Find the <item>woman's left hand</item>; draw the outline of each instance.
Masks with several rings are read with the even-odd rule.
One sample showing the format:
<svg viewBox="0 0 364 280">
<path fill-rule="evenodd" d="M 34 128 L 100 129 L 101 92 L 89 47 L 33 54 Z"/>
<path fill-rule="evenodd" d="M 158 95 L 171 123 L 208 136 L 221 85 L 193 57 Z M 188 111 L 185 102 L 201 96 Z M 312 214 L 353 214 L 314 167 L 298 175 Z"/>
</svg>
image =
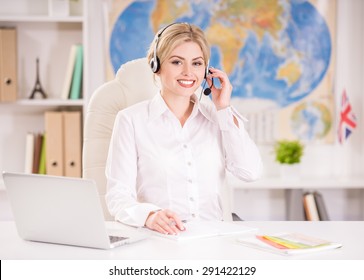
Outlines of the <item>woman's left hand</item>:
<svg viewBox="0 0 364 280">
<path fill-rule="evenodd" d="M 228 77 L 226 73 L 218 69 L 211 67 L 209 69 L 210 73 L 207 77 L 207 80 L 210 87 L 212 83 L 212 78 L 218 79 L 220 83 L 221 87 L 219 88 L 216 87 L 216 84 L 211 88 L 212 100 L 215 105 L 217 110 L 220 110 L 230 106 L 230 100 L 233 88 Z"/>
</svg>

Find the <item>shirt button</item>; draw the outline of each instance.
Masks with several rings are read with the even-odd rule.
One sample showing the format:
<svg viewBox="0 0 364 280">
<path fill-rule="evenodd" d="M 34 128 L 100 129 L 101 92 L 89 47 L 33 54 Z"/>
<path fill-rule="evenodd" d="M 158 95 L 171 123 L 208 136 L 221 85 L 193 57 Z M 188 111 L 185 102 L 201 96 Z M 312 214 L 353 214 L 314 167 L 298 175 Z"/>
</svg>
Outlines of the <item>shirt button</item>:
<svg viewBox="0 0 364 280">
<path fill-rule="evenodd" d="M 192 182 L 192 179 L 188 179 L 188 182 L 192 184 L 193 180 Z"/>
<path fill-rule="evenodd" d="M 187 165 L 190 166 L 193 164 L 191 162 L 187 162 Z"/>
<path fill-rule="evenodd" d="M 193 199 L 195 198 L 191 197 L 188 199 L 193 202 L 195 200 Z"/>
<path fill-rule="evenodd" d="M 194 218 L 196 217 L 196 214 L 192 213 L 194 214 L 190 215 Z"/>
<path fill-rule="evenodd" d="M 187 149 L 187 147 L 188 147 L 186 143 L 185 145 L 184 143 L 183 148 Z"/>
</svg>

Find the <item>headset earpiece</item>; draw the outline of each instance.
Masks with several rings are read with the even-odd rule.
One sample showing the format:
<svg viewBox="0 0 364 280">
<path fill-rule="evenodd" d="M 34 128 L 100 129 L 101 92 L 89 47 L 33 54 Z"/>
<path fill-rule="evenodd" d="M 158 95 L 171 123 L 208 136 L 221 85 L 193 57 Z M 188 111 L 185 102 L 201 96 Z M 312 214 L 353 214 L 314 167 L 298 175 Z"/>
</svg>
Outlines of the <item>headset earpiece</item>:
<svg viewBox="0 0 364 280">
<path fill-rule="evenodd" d="M 158 57 L 154 58 L 154 56 L 150 61 L 150 65 L 153 72 L 153 73 L 157 73 L 159 71 L 160 67 L 160 62 Z"/>
<path fill-rule="evenodd" d="M 211 73 L 209 70 L 209 61 L 208 61 L 205 69 L 205 73 L 204 77 L 206 80 L 207 76 Z"/>
<path fill-rule="evenodd" d="M 163 28 L 162 30 L 158 32 L 155 38 L 155 43 L 154 48 L 153 57 L 150 61 L 150 65 L 153 72 L 153 73 L 157 73 L 160 69 L 160 61 L 157 55 L 157 51 L 159 40 L 162 34 L 165 30 L 171 26 L 177 24 L 181 24 L 177 22 L 176 23 L 172 23 Z"/>
</svg>

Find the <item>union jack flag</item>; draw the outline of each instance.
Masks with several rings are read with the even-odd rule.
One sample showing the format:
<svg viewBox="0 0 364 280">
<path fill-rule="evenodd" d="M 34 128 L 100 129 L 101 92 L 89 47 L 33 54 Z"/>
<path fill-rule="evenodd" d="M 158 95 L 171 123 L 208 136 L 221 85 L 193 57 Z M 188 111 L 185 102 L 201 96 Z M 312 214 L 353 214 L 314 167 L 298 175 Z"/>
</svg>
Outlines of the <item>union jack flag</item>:
<svg viewBox="0 0 364 280">
<path fill-rule="evenodd" d="M 356 128 L 357 124 L 356 116 L 355 115 L 352 110 L 352 108 L 346 93 L 346 92 L 345 88 L 342 94 L 341 105 L 340 117 L 338 129 L 338 139 L 341 144 L 351 135 L 352 131 Z"/>
</svg>

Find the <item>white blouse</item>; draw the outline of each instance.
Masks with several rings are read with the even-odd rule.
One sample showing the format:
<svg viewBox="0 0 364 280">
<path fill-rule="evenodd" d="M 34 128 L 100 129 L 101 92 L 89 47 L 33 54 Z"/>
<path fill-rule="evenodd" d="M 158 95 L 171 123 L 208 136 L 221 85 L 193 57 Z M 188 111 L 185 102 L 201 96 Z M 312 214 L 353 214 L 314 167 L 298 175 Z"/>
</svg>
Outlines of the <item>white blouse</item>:
<svg viewBox="0 0 364 280">
<path fill-rule="evenodd" d="M 159 93 L 153 99 L 136 104 L 121 111 L 117 114 L 111 139 L 106 167 L 107 187 L 106 201 L 111 214 L 117 220 L 123 223 L 135 226 L 143 226 L 150 212 L 160 209 L 169 209 L 177 213 L 182 220 L 202 219 L 209 220 L 222 220 L 221 200 L 219 189 L 224 184 L 226 169 L 243 181 L 255 181 L 262 173 L 262 164 L 260 154 L 255 144 L 250 138 L 244 128 L 243 119 L 232 107 L 217 111 L 213 103 L 199 103 L 195 95 L 190 99 L 194 104 L 194 109 L 182 128 L 179 121 L 169 109 Z M 233 114 L 238 119 L 239 128 L 233 123 Z"/>
</svg>

